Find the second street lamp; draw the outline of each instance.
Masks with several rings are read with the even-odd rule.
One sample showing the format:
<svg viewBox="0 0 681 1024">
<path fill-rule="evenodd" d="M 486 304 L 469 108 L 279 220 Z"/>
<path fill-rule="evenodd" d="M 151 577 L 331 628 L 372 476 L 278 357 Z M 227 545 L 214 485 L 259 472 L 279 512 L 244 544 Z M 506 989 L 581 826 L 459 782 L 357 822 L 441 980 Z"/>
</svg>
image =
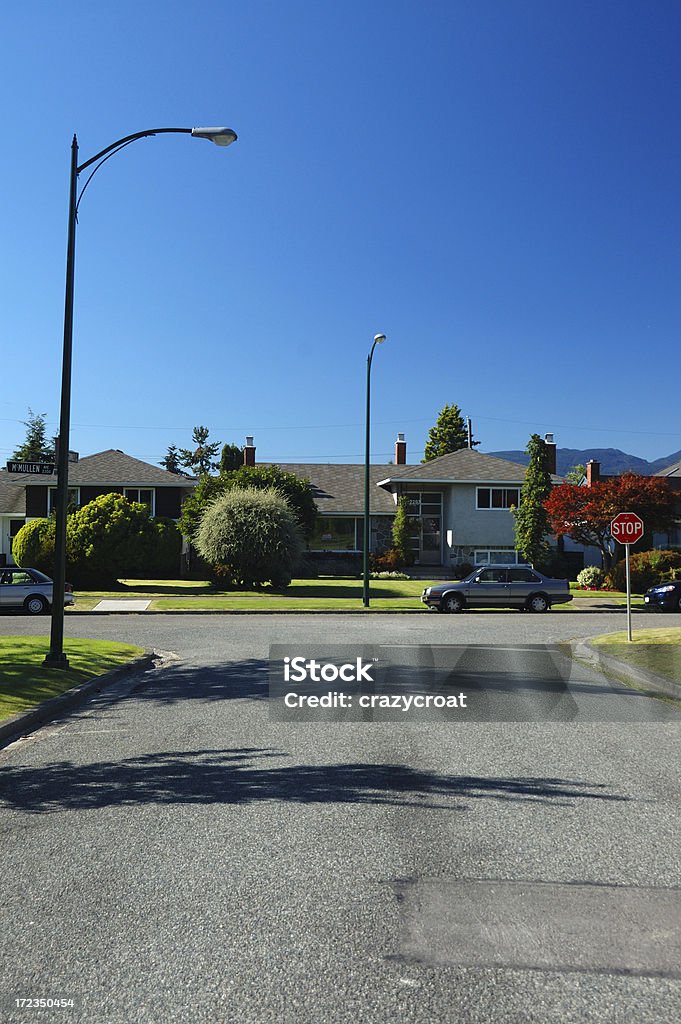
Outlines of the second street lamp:
<svg viewBox="0 0 681 1024">
<path fill-rule="evenodd" d="M 363 604 L 367 609 L 370 605 L 369 586 L 369 552 L 370 530 L 370 397 L 371 369 L 373 354 L 377 344 L 383 343 L 386 339 L 385 334 L 376 334 L 367 360 L 366 399 L 365 463 L 364 486 L 364 525 L 363 548 Z"/>
<path fill-rule="evenodd" d="M 113 155 L 136 140 L 160 134 L 179 133 L 209 140 L 220 146 L 227 146 L 238 139 L 233 129 L 222 127 L 206 128 L 156 128 L 143 131 L 121 138 L 82 163 L 78 164 L 78 143 L 75 134 L 72 141 L 71 156 L 65 302 L 59 439 L 59 448 L 57 458 L 57 480 L 55 536 L 55 563 L 53 579 L 50 649 L 43 663 L 47 667 L 68 668 L 68 660 L 63 651 L 64 605 L 63 601 L 66 563 L 66 528 L 68 484 L 73 318 L 75 263 L 75 241 L 78 207 L 83 194 L 97 170 Z M 78 196 L 77 190 L 78 176 L 91 165 L 95 165 Z"/>
</svg>

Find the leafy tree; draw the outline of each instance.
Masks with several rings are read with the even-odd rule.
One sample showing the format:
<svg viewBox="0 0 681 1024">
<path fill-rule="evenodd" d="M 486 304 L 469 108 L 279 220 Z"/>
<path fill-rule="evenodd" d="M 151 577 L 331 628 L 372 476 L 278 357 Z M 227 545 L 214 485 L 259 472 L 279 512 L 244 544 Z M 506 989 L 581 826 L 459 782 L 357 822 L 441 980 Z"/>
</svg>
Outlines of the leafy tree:
<svg viewBox="0 0 681 1024">
<path fill-rule="evenodd" d="M 222 449 L 219 466 L 219 473 L 223 475 L 234 470 L 238 470 L 243 464 L 243 448 L 233 444 L 225 444 Z"/>
<path fill-rule="evenodd" d="M 180 453 L 174 444 L 168 447 L 166 456 L 160 461 L 160 465 L 164 467 L 169 472 L 178 475 L 185 476 L 189 475 L 181 468 L 181 458 Z"/>
<path fill-rule="evenodd" d="M 576 464 L 569 469 L 564 475 L 565 482 L 578 485 L 584 479 L 586 472 L 586 467 L 582 464 Z"/>
<path fill-rule="evenodd" d="M 213 500 L 204 513 L 196 537 L 196 545 L 201 557 L 213 567 L 217 578 L 235 585 L 250 587 L 269 583 L 278 588 L 287 587 L 303 551 L 302 531 L 286 499 L 274 488 L 264 489 L 231 487 Z"/>
<path fill-rule="evenodd" d="M 411 541 L 410 520 L 408 513 L 408 498 L 403 494 L 399 499 L 392 527 L 392 548 L 396 553 L 401 565 L 411 565 L 413 561 L 413 553 Z"/>
<path fill-rule="evenodd" d="M 547 538 L 551 531 L 547 512 L 543 504 L 552 490 L 551 472 L 549 472 L 548 449 L 545 441 L 537 434 L 532 434 L 529 440 L 526 451 L 530 458 L 521 490 L 519 508 L 512 507 L 515 523 L 515 539 L 516 547 L 531 564 L 538 565 L 545 561 L 549 554 L 550 548 Z"/>
<path fill-rule="evenodd" d="M 267 489 L 274 488 L 286 498 L 292 511 L 297 518 L 306 539 L 311 535 L 315 527 L 318 511 L 310 481 L 283 470 L 275 465 L 257 465 L 255 466 L 243 466 L 223 477 L 229 487 Z"/>
<path fill-rule="evenodd" d="M 48 440 L 46 434 L 46 414 L 34 414 L 29 406 L 29 419 L 23 423 L 26 428 L 25 442 L 15 450 L 11 460 L 34 462 L 53 462 L 55 458 L 55 445 L 54 440 Z"/>
<path fill-rule="evenodd" d="M 551 529 L 558 536 L 567 536 L 578 543 L 600 549 L 603 569 L 610 570 L 614 560 L 614 543 L 610 531 L 610 522 L 620 511 L 634 511 L 641 517 L 647 531 L 667 531 L 673 527 L 675 520 L 675 498 L 666 478 L 642 476 L 631 472 L 604 481 L 600 481 L 589 487 L 565 483 L 554 488 L 544 503 Z"/>
<path fill-rule="evenodd" d="M 227 480 L 221 477 L 214 477 L 206 475 L 201 477 L 197 485 L 183 501 L 179 523 L 179 527 L 183 535 L 194 540 L 204 512 L 212 500 L 224 493 L 228 486 Z"/>
<path fill-rule="evenodd" d="M 436 423 L 430 430 L 422 462 L 426 462 L 437 457 L 457 451 L 468 447 L 468 428 L 458 405 L 451 405 L 447 404 L 440 412 Z M 472 447 L 477 446 L 480 442 L 472 440 Z"/>
<path fill-rule="evenodd" d="M 208 443 L 209 428 L 202 426 L 198 426 L 193 429 L 192 439 L 197 448 L 193 449 L 180 449 L 179 458 L 181 465 L 192 473 L 199 476 L 206 475 L 218 468 L 218 464 L 214 461 L 220 446 L 219 442 Z"/>
</svg>

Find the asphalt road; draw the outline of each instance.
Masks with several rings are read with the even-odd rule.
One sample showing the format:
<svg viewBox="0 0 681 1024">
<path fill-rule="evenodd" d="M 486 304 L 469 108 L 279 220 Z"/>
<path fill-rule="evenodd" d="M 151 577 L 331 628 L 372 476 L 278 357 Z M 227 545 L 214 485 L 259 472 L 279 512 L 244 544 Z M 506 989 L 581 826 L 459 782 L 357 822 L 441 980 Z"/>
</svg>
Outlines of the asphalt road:
<svg viewBox="0 0 681 1024">
<path fill-rule="evenodd" d="M 622 614 L 555 612 L 541 617 L 501 611 L 460 616 L 91 616 L 66 619 L 69 635 L 116 638 L 175 653 L 180 659 L 98 698 L 83 709 L 0 752 L 1 1019 L 123 1024 L 138 1022 L 338 1022 L 495 1024 L 499 1022 L 671 1022 L 681 1019 L 679 746 L 681 714 L 668 705 L 611 685 L 585 668 L 565 668 L 557 643 L 624 627 Z M 443 693 L 450 679 L 469 687 L 484 713 L 445 721 L 440 713 L 391 721 L 272 721 L 267 700 L 268 654 L 271 643 L 304 653 L 337 645 L 380 652 L 401 669 L 400 693 L 412 677 Z M 30 997 L 75 999 L 74 1010 L 15 1010 L 11 1000 Z M 6 633 L 44 634 L 46 621 L 3 615 L 0 627 Z"/>
</svg>

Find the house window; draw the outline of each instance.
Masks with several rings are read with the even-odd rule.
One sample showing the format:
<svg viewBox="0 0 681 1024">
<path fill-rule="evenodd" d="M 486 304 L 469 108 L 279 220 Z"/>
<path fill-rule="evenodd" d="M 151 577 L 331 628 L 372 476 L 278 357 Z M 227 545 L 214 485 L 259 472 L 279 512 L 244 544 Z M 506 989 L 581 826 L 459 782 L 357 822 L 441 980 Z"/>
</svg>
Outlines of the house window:
<svg viewBox="0 0 681 1024">
<path fill-rule="evenodd" d="M 154 490 L 147 489 L 128 488 L 124 490 L 124 496 L 128 501 L 143 504 L 147 506 L 151 516 L 154 512 Z"/>
<path fill-rule="evenodd" d="M 349 517 L 318 516 L 313 533 L 309 539 L 308 546 L 310 550 L 324 550 L 328 551 L 351 550 L 360 550 L 363 525 L 363 520 Z"/>
<path fill-rule="evenodd" d="M 520 488 L 490 487 L 477 487 L 477 509 L 482 510 L 502 510 L 510 509 L 512 506 L 519 507 L 520 503 Z"/>
<path fill-rule="evenodd" d="M 80 499 L 79 488 L 68 488 L 67 509 L 69 512 L 80 507 Z M 48 491 L 48 515 L 52 515 L 56 511 L 57 503 L 57 487 L 50 487 Z"/>
<path fill-rule="evenodd" d="M 475 549 L 474 554 L 474 565 L 497 564 L 524 564 L 524 560 L 515 549 L 499 547 L 495 549 Z"/>
</svg>

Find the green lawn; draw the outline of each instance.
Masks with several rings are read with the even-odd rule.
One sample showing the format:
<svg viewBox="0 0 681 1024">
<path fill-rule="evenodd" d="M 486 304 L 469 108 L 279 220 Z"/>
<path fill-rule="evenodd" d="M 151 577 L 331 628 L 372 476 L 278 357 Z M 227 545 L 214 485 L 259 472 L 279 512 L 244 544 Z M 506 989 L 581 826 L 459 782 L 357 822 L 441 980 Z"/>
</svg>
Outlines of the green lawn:
<svg viewBox="0 0 681 1024">
<path fill-rule="evenodd" d="M 157 610 L 243 610 L 281 611 L 346 610 L 362 607 L 362 580 L 345 577 L 321 577 L 295 580 L 283 591 L 275 591 L 269 586 L 257 590 L 217 589 L 206 581 L 176 581 L 122 580 L 119 590 L 109 592 L 77 591 L 75 610 L 91 610 L 102 599 L 142 598 L 151 599 L 150 609 Z M 421 603 L 420 596 L 428 581 L 414 580 L 372 580 L 370 584 L 371 607 L 381 610 L 419 609 L 424 607 Z"/>
<path fill-rule="evenodd" d="M 628 642 L 626 631 L 598 636 L 589 642 L 603 653 L 633 666 L 670 679 L 678 683 L 681 679 L 681 628 L 671 627 L 669 628 L 656 628 L 634 629 L 632 633 L 632 642 Z"/>
<path fill-rule="evenodd" d="M 144 653 L 142 648 L 131 645 L 98 640 L 68 639 L 64 641 L 64 650 L 70 662 L 69 670 L 42 668 L 42 662 L 49 649 L 49 639 L 45 637 L 1 637 L 0 642 L 0 720 L 47 700 L 93 677 L 104 673 Z"/>
<path fill-rule="evenodd" d="M 102 599 L 143 598 L 151 600 L 150 609 L 161 611 L 242 611 L 246 610 L 271 611 L 311 611 L 354 610 L 362 608 L 362 579 L 346 577 L 320 577 L 309 579 L 296 579 L 285 591 L 276 591 L 269 587 L 254 590 L 222 589 L 215 587 L 208 581 L 178 580 L 120 580 L 118 589 L 111 591 L 77 591 L 75 611 L 92 610 Z M 431 581 L 378 579 L 370 582 L 371 609 L 380 611 L 425 610 L 420 600 L 422 590 Z M 620 592 L 580 590 L 573 582 L 570 589 L 573 597 L 624 606 L 626 595 Z M 634 608 L 643 607 L 640 598 L 635 594 Z M 569 610 L 572 604 L 556 605 L 556 610 Z"/>
</svg>

